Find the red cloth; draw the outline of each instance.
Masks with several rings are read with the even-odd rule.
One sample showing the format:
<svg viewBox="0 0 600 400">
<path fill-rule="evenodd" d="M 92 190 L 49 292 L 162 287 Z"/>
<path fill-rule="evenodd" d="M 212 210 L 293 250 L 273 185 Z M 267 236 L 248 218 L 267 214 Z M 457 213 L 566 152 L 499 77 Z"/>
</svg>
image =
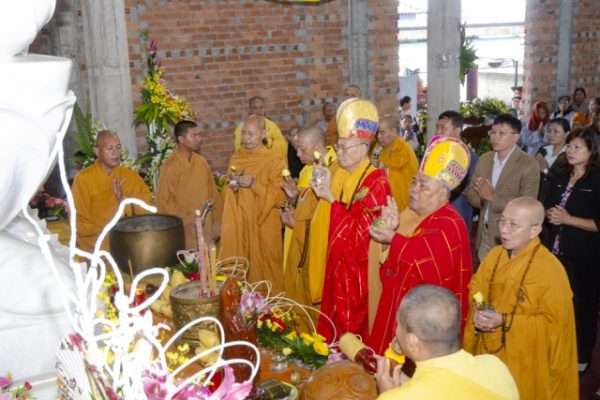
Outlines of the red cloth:
<svg viewBox="0 0 600 400">
<path fill-rule="evenodd" d="M 468 296 L 468 287 L 472 274 L 472 264 L 468 234 L 464 220 L 450 204 L 446 204 L 422 220 L 410 237 L 396 233 L 392 240 L 388 257 L 385 263 L 381 266 L 380 273 L 382 284 L 382 291 L 371 334 L 365 342 L 377 353 L 382 354 L 387 349 L 395 334 L 397 310 L 404 295 L 413 287 L 423 284 L 431 284 L 444 287 L 456 294 L 460 302 L 463 321 L 463 328 L 469 305 Z"/>
<path fill-rule="evenodd" d="M 368 257 L 370 240 L 369 227 L 380 214 L 382 206 L 386 204 L 386 196 L 391 195 L 389 183 L 386 173 L 381 169 L 375 169 L 363 181 L 360 187 L 356 192 L 354 201 L 348 211 L 345 204 L 335 201 L 331 206 L 328 252 L 325 274 L 321 310 L 326 315 L 334 322 L 338 337 L 334 337 L 330 323 L 321 315 L 317 331 L 330 342 L 338 339 L 343 333 L 350 332 L 364 336 L 368 333 Z"/>
<path fill-rule="evenodd" d="M 542 101 L 537 101 L 532 108 L 532 113 L 530 119 L 528 123 L 528 131 L 537 131 L 539 128 L 541 122 L 545 127 L 548 122 L 550 114 L 548 105 Z M 545 116 L 542 120 L 539 115 L 539 109 L 541 108 L 545 110 Z"/>
</svg>

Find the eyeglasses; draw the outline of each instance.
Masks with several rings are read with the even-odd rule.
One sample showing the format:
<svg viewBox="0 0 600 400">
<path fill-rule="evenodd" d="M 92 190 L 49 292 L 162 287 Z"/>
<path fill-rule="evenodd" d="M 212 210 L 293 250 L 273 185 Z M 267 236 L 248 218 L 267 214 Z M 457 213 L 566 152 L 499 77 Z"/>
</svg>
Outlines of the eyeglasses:
<svg viewBox="0 0 600 400">
<path fill-rule="evenodd" d="M 501 217 L 495 220 L 498 225 L 498 227 L 502 229 L 506 229 L 510 231 L 520 230 L 526 227 L 531 227 L 539 225 L 541 224 L 539 224 L 521 225 L 507 219 Z"/>
<path fill-rule="evenodd" d="M 491 130 L 487 132 L 487 134 L 489 137 L 496 136 L 505 137 L 509 135 L 510 134 L 517 133 L 517 131 L 497 131 Z"/>
<path fill-rule="evenodd" d="M 361 145 L 366 145 L 366 143 L 359 143 L 354 145 L 348 146 L 341 146 L 338 144 L 334 144 L 333 146 L 336 152 L 345 152 L 350 149 Z"/>
</svg>

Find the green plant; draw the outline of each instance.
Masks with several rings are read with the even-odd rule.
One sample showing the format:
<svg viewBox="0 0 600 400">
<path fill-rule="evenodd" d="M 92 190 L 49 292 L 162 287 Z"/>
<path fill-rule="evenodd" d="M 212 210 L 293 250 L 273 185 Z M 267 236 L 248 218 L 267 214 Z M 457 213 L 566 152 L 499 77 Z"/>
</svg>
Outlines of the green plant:
<svg viewBox="0 0 600 400">
<path fill-rule="evenodd" d="M 469 102 L 463 103 L 461 105 L 460 112 L 465 117 L 469 117 L 469 116 L 478 118 L 495 117 L 508 111 L 508 106 L 501 100 L 497 98 L 488 97 L 481 99 L 476 98 Z"/>
<path fill-rule="evenodd" d="M 475 60 L 477 60 L 476 50 L 473 44 L 472 45 L 472 40 L 466 37 L 466 22 L 465 22 L 459 26 L 460 36 L 460 66 L 459 77 L 461 84 L 464 84 L 467 71 L 469 69 L 475 68 L 476 66 Z"/>
<path fill-rule="evenodd" d="M 90 108 L 88 103 L 85 113 L 84 113 L 78 103 L 75 103 L 73 110 L 74 120 L 75 118 L 76 131 L 73 136 L 74 136 L 76 144 L 76 154 L 68 160 L 75 162 L 80 168 L 84 168 L 94 163 L 95 157 L 93 150 L 95 144 L 96 136 L 101 129 L 100 124 L 94 120 L 91 114 Z"/>
</svg>

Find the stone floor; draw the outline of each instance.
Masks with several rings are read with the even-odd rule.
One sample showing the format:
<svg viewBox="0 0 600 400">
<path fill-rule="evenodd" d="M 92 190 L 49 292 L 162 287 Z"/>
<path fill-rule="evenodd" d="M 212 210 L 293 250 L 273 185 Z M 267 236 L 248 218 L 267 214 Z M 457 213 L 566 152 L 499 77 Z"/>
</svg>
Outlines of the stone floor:
<svg viewBox="0 0 600 400">
<path fill-rule="evenodd" d="M 600 336 L 598 334 L 592 360 L 589 369 L 580 377 L 580 399 L 582 400 L 595 399 L 594 394 L 595 391 L 600 388 Z M 600 317 L 598 320 L 598 332 L 600 332 Z"/>
</svg>

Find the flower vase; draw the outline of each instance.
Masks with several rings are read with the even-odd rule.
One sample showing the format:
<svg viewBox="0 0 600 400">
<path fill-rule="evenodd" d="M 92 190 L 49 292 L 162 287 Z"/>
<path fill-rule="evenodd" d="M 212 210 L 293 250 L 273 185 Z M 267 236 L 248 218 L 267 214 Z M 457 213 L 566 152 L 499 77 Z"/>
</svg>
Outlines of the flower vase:
<svg viewBox="0 0 600 400">
<path fill-rule="evenodd" d="M 271 358 L 270 369 L 272 372 L 276 372 L 278 373 L 286 371 L 288 368 L 288 364 L 287 357 L 280 352 L 281 351 L 273 350 L 272 353 Z"/>
</svg>

